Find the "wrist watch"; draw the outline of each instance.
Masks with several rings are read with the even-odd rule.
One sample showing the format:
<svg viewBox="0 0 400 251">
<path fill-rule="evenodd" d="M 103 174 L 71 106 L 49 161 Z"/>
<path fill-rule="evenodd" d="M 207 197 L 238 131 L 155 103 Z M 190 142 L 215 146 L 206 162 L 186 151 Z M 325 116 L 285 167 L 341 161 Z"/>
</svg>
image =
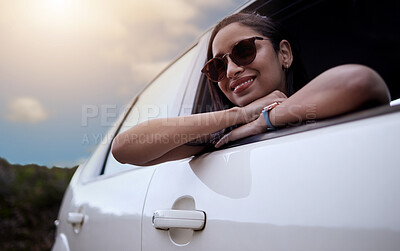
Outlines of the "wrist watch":
<svg viewBox="0 0 400 251">
<path fill-rule="evenodd" d="M 272 131 L 272 130 L 276 130 L 277 128 L 273 126 L 269 118 L 269 111 L 271 110 L 280 104 L 280 102 L 274 102 L 268 105 L 263 108 L 262 113 L 266 122 L 268 127 L 267 130 Z"/>
</svg>

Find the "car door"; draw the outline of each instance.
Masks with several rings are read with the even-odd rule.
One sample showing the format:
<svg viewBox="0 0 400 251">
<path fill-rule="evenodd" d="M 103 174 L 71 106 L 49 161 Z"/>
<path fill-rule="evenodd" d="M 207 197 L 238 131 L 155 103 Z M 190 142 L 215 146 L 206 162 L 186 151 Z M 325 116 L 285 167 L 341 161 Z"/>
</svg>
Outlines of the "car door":
<svg viewBox="0 0 400 251">
<path fill-rule="evenodd" d="M 361 120 L 296 133 L 204 154 L 191 160 L 184 160 L 159 167 L 155 172 L 149 188 L 143 215 L 143 251 L 152 250 L 364 250 L 397 250 L 400 246 L 400 183 L 398 183 L 400 158 L 395 147 L 400 139 L 400 114 L 397 108 L 397 112 Z M 185 216 L 184 211 L 200 211 L 205 213 L 205 229 L 198 230 L 177 228 L 182 221 L 190 219 Z M 153 224 L 156 211 L 177 213 L 171 218 L 170 229 L 157 229 Z M 369 146 L 383 142 L 386 146 L 380 149 Z M 391 137 L 385 136 L 388 131 L 392 133 Z"/>
<path fill-rule="evenodd" d="M 59 222 L 56 242 L 53 250 L 141 250 L 141 230 L 142 212 L 149 183 L 157 166 L 141 167 L 119 163 L 115 160 L 110 152 L 111 140 L 116 133 L 120 133 L 136 124 L 150 119 L 171 116 L 177 116 L 181 108 L 183 97 L 186 91 L 193 64 L 198 54 L 197 46 L 195 44 L 190 50 L 172 64 L 164 71 L 135 99 L 133 107 L 129 111 L 122 124 L 117 124 L 110 131 L 89 161 L 78 169 L 66 193 L 59 215 Z"/>
</svg>

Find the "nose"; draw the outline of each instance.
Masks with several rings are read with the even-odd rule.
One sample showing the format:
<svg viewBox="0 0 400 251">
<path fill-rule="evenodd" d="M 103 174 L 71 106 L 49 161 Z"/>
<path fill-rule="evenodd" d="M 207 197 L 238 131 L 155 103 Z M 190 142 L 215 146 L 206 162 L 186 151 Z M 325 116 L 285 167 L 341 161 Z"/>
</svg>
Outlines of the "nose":
<svg viewBox="0 0 400 251">
<path fill-rule="evenodd" d="M 236 77 L 242 72 L 243 72 L 244 69 L 245 68 L 234 63 L 230 57 L 230 55 L 228 55 L 226 56 L 227 70 L 226 74 L 227 78 L 228 78 L 232 79 Z"/>
</svg>

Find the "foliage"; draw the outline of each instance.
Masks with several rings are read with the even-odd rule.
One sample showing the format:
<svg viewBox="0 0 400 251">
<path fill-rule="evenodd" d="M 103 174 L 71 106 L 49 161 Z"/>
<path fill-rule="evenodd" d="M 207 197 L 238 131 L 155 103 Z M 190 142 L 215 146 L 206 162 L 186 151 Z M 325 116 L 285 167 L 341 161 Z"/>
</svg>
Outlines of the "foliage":
<svg viewBox="0 0 400 251">
<path fill-rule="evenodd" d="M 54 240 L 55 229 L 54 224 L 54 220 L 56 219 L 63 195 L 76 168 L 61 168 L 57 167 L 49 168 L 33 164 L 27 165 L 13 165 L 9 163 L 4 159 L 0 158 L 0 250 L 50 250 Z"/>
</svg>

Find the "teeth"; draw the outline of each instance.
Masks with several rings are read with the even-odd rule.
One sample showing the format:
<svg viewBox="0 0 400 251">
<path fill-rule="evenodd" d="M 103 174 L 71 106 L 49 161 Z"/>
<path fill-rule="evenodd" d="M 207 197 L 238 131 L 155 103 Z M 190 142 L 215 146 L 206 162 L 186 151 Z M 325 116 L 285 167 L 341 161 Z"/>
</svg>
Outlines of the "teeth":
<svg viewBox="0 0 400 251">
<path fill-rule="evenodd" d="M 234 90 L 235 90 L 241 86 L 242 86 L 248 83 L 253 81 L 255 79 L 251 79 L 247 81 L 242 83 L 242 84 L 239 85 L 234 88 Z"/>
</svg>

